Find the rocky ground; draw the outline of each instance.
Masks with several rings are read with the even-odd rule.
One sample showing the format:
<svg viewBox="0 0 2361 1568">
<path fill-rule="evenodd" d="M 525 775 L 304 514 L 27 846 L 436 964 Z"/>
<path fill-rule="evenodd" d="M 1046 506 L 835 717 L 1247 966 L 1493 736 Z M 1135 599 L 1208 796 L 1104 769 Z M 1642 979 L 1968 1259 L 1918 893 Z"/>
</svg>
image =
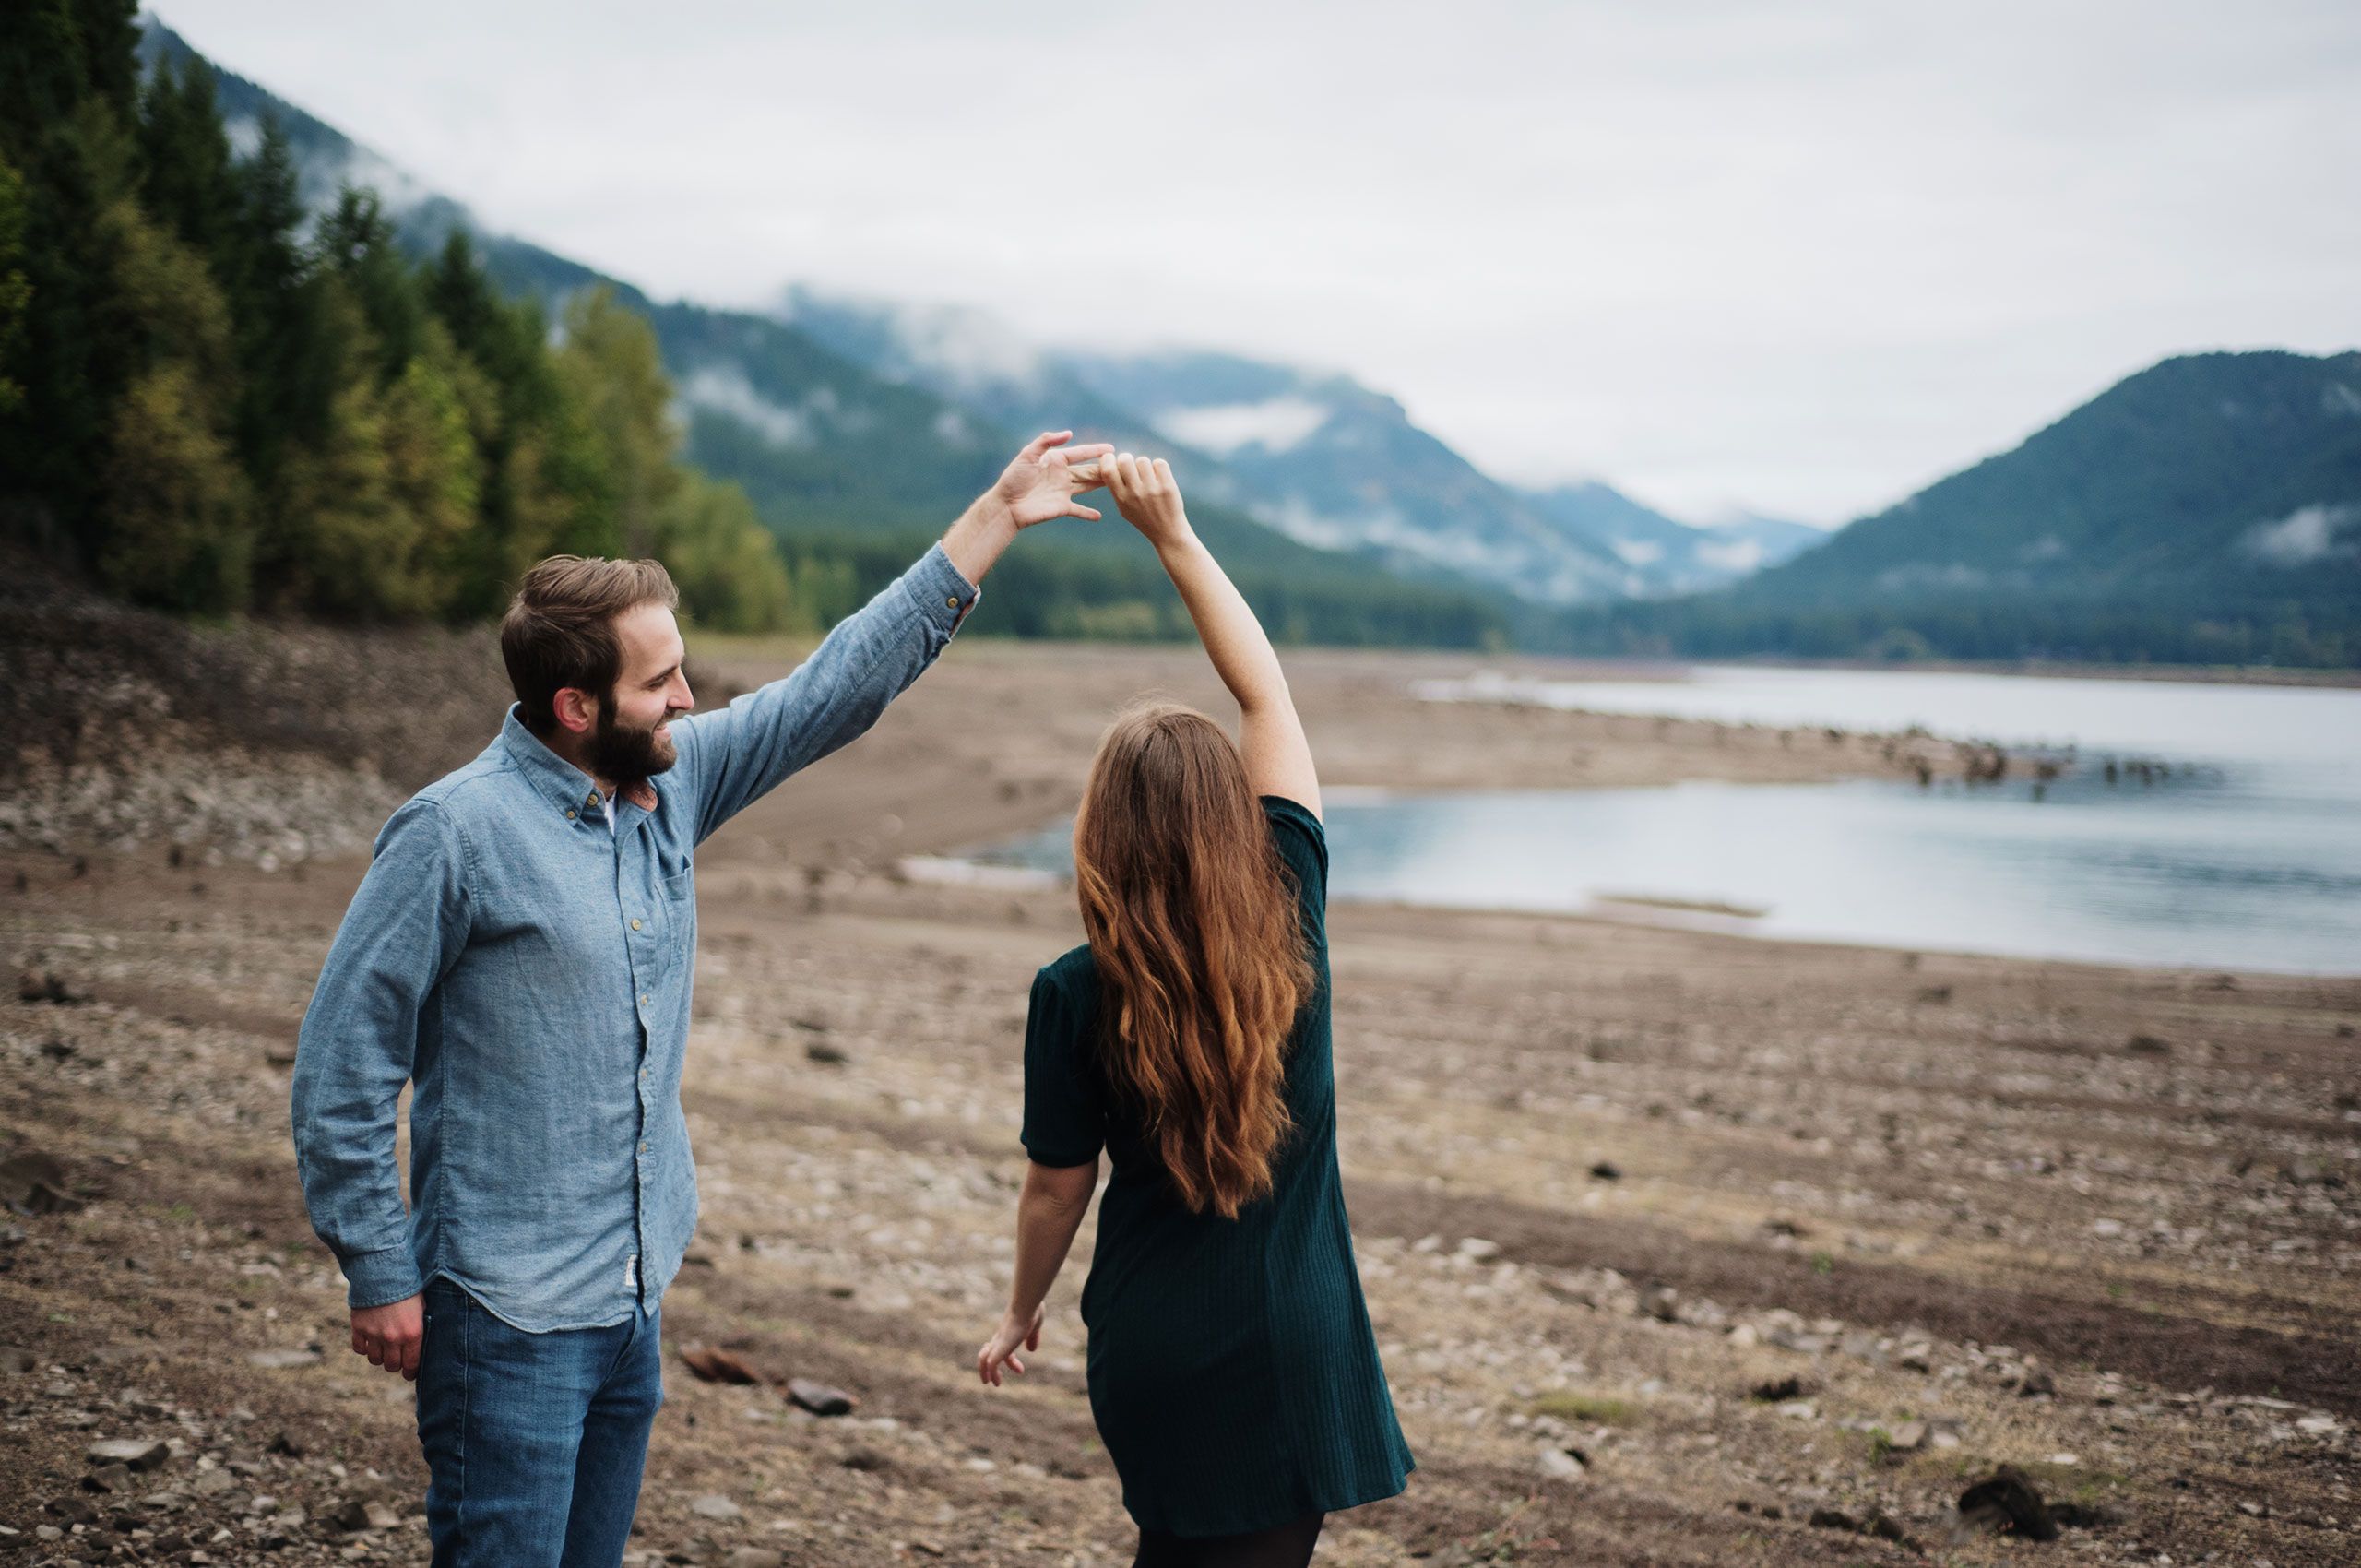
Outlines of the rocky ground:
<svg viewBox="0 0 2361 1568">
<path fill-rule="evenodd" d="M 1337 1563 L 2327 1563 L 2361 1561 L 2361 1336 L 2354 1278 L 2361 1255 L 2361 984 L 2057 965 L 1762 941 L 1579 919 L 1340 905 L 1332 917 L 1342 1149 L 1362 1275 L 1417 1471 L 1405 1496 L 1333 1518 L 1319 1560 Z M 1192 652 L 1027 647 L 964 639 L 872 733 L 747 814 L 700 861 L 703 938 L 688 1103 L 706 1203 L 697 1250 L 665 1305 L 669 1385 L 634 1549 L 641 1562 L 1122 1564 L 1131 1535 L 1084 1396 L 1074 1300 L 1088 1256 L 1086 1224 L 1032 1372 L 988 1390 L 971 1366 L 1007 1287 L 1026 987 L 1033 968 L 1080 937 L 1068 893 L 913 881 L 899 861 L 1034 825 L 1068 807 L 1104 718 L 1138 689 L 1214 702 Z M 423 1562 L 409 1389 L 345 1352 L 341 1285 L 303 1218 L 284 1121 L 294 1028 L 360 862 L 314 847 L 366 839 L 366 811 L 345 840 L 303 815 L 302 855 L 208 839 L 182 817 L 113 837 L 0 848 L 0 950 L 25 974 L 0 1004 L 0 1562 Z M 1321 654 L 1288 660 L 1329 781 L 1449 785 L 1827 777 L 1969 759 L 1889 742 L 1408 700 L 1409 678 L 1472 671 L 1476 659 Z M 411 746 L 472 753 L 491 721 L 470 711 L 465 731 L 386 742 L 389 791 Z M 792 651 L 739 644 L 715 658 L 730 681 L 766 679 Z M 781 1390 L 798 1377 L 851 1394 L 848 1414 L 815 1416 Z M 705 1383 L 678 1352 L 721 1350 L 756 1381 Z M 245 781 L 218 751 L 189 766 L 227 791 Z"/>
</svg>

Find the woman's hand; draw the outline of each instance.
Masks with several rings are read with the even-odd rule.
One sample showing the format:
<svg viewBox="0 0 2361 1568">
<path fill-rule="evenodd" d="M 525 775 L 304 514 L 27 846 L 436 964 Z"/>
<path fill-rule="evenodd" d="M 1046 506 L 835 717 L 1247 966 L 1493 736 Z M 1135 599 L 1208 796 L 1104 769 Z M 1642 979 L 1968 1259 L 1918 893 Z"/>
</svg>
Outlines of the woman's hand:
<svg viewBox="0 0 2361 1568">
<path fill-rule="evenodd" d="M 1158 548 L 1186 540 L 1192 535 L 1179 488 L 1167 460 L 1122 453 L 1100 462 L 1099 469 L 1122 517 Z"/>
<path fill-rule="evenodd" d="M 1020 1319 L 1012 1313 L 1005 1315 L 994 1335 L 979 1350 L 977 1363 L 981 1381 L 992 1386 L 1001 1386 L 1003 1365 L 1021 1374 L 1026 1369 L 1016 1352 L 1020 1347 L 1026 1351 L 1038 1350 L 1043 1312 L 1038 1305 L 1027 1319 Z"/>
<path fill-rule="evenodd" d="M 1101 484 L 1102 459 L 1114 449 L 1109 444 L 1100 443 L 1058 451 L 1073 432 L 1043 432 L 1024 447 L 996 482 L 991 496 L 1005 507 L 1018 529 L 1068 515 L 1097 521 L 1101 512 L 1074 504 L 1073 496 Z"/>
</svg>

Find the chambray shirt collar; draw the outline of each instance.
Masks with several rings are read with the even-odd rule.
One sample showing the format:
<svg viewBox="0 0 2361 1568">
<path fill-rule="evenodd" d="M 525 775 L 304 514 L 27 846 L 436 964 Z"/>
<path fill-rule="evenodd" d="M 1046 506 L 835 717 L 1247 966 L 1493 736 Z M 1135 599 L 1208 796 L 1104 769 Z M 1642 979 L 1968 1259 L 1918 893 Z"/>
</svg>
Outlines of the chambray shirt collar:
<svg viewBox="0 0 2361 1568">
<path fill-rule="evenodd" d="M 557 754 L 530 730 L 522 718 L 521 704 L 511 704 L 501 731 L 501 743 L 527 780 L 557 811 L 570 820 L 580 820 L 587 814 L 605 810 L 596 781 L 587 773 Z M 653 781 L 642 781 L 622 790 L 620 798 L 651 813 L 658 802 Z"/>
</svg>

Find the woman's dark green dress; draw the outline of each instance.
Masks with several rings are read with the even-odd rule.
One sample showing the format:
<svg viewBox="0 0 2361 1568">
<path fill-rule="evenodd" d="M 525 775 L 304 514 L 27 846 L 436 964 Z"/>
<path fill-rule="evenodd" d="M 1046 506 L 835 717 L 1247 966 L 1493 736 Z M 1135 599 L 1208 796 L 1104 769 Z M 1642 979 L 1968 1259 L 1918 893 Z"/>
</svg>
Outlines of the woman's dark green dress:
<svg viewBox="0 0 2361 1568">
<path fill-rule="evenodd" d="M 1095 1420 L 1122 1483 L 1124 1506 L 1141 1528 L 1194 1538 L 1274 1527 L 1316 1509 L 1332 1512 L 1400 1493 L 1415 1464 L 1396 1420 L 1357 1274 L 1336 1158 L 1328 952 L 1324 928 L 1327 851 L 1321 822 L 1297 802 L 1266 795 L 1261 800 L 1279 853 L 1297 885 L 1318 985 L 1297 1018 L 1286 1057 L 1286 1097 L 1297 1128 L 1274 1166 L 1275 1192 L 1232 1218 L 1191 1213 L 1169 1190 L 1161 1163 L 1122 1115 L 1095 1071 L 1094 1023 L 1099 986 L 1089 946 L 1075 947 L 1036 975 L 1026 1046 L 1025 1147 L 1035 1161 L 1058 1168 L 1090 1162 L 1104 1145 L 1113 1166 L 1080 1308 L 1087 1331 L 1087 1382 Z"/>
</svg>

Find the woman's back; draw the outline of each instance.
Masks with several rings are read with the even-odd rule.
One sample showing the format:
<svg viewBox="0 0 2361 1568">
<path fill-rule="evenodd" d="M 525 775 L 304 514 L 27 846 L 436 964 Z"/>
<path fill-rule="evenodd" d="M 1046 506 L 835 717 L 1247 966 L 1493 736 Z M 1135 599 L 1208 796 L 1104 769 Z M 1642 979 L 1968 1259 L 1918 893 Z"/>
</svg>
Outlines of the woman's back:
<svg viewBox="0 0 2361 1568">
<path fill-rule="evenodd" d="M 1295 1017 L 1284 1056 L 1284 1094 L 1292 1126 L 1272 1163 L 1272 1190 L 1228 1218 L 1182 1203 L 1156 1145 L 1109 1085 L 1101 1056 L 1101 980 L 1089 945 L 1074 948 L 1037 974 L 1026 1036 L 1024 1145 L 1040 1165 L 1078 1166 L 1106 1148 L 1114 1172 L 1101 1197 L 1098 1235 L 1082 1300 L 1094 1414 L 1123 1480 L 1126 1505 L 1143 1526 L 1191 1537 L 1257 1530 L 1316 1509 L 1331 1511 L 1398 1492 L 1414 1464 L 1394 1417 L 1355 1268 L 1336 1158 L 1329 971 L 1324 919 L 1327 854 L 1321 821 L 1297 801 L 1265 794 L 1260 804 L 1293 889 L 1316 984 Z"/>
</svg>

